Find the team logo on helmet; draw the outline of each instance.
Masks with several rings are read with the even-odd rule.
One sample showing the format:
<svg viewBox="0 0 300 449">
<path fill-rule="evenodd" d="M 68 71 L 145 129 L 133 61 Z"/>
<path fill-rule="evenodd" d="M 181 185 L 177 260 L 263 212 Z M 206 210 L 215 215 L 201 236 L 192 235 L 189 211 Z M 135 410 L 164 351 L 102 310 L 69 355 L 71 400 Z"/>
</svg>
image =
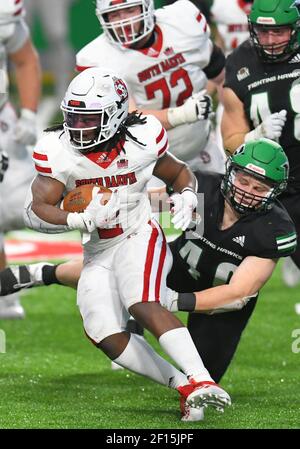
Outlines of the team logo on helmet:
<svg viewBox="0 0 300 449">
<path fill-rule="evenodd" d="M 122 101 L 123 101 L 127 100 L 128 96 L 128 93 L 127 88 L 123 80 L 115 77 L 113 77 L 114 85 L 116 92 Z"/>
<path fill-rule="evenodd" d="M 290 6 L 293 7 L 297 8 L 299 14 L 300 16 L 300 0 L 295 0 L 293 4 Z"/>
</svg>

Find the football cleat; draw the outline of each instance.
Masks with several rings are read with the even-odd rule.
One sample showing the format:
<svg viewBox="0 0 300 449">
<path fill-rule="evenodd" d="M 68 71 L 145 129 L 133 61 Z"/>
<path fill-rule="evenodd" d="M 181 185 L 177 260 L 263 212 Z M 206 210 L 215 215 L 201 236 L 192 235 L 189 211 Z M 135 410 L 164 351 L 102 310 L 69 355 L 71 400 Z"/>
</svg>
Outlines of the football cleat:
<svg viewBox="0 0 300 449">
<path fill-rule="evenodd" d="M 231 405 L 231 401 L 230 397 L 227 392 L 214 382 L 208 381 L 197 382 L 191 379 L 189 384 L 182 387 L 178 387 L 178 390 L 186 399 L 187 404 L 193 408 L 200 409 L 203 407 L 211 406 L 215 408 L 218 412 L 223 412 L 225 407 Z"/>
<path fill-rule="evenodd" d="M 300 271 L 296 265 L 290 257 L 286 258 L 285 259 L 282 266 L 282 278 L 285 284 L 289 287 L 294 287 L 300 283 Z"/>
<path fill-rule="evenodd" d="M 0 320 L 3 319 L 22 319 L 25 317 L 25 313 L 24 309 L 20 303 L 19 295 L 15 294 L 11 294 L 11 295 L 6 296 L 6 298 L 0 301 Z"/>
<path fill-rule="evenodd" d="M 114 371 L 120 370 L 124 370 L 124 367 L 120 365 L 113 361 L 111 361 L 111 369 Z"/>
<path fill-rule="evenodd" d="M 46 265 L 53 265 L 48 263 L 35 263 L 37 264 L 24 265 L 7 267 L 7 268 L 0 272 L 0 296 L 4 296 L 15 293 L 21 290 L 26 288 L 30 288 L 36 286 L 44 285 L 42 278 L 42 268 Z"/>
<path fill-rule="evenodd" d="M 186 398 L 184 395 L 180 394 L 180 405 L 181 417 L 181 421 L 187 422 L 191 422 L 202 421 L 204 418 L 204 407 L 198 408 L 200 409 L 192 407 L 187 403 Z"/>
</svg>

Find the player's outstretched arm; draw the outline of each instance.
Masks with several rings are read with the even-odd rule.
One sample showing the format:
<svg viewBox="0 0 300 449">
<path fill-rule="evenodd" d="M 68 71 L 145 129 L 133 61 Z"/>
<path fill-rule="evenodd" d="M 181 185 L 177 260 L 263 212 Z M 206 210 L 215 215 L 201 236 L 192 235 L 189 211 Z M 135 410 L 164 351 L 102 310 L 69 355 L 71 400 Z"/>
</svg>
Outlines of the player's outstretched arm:
<svg viewBox="0 0 300 449">
<path fill-rule="evenodd" d="M 193 123 L 200 120 L 208 120 L 212 115 L 212 100 L 205 90 L 195 93 L 187 99 L 183 105 L 177 107 L 161 109 L 155 109 L 140 108 L 138 111 L 145 115 L 153 115 L 159 120 L 164 128 L 168 130 L 184 124 Z M 129 105 L 130 112 L 138 109 L 133 98 L 131 98 Z"/>
<path fill-rule="evenodd" d="M 25 145 L 33 145 L 36 141 L 37 136 L 36 115 L 40 95 L 41 77 L 41 72 L 38 55 L 29 38 L 20 50 L 10 55 L 10 60 L 14 63 L 15 67 L 16 80 L 20 99 L 21 109 L 20 117 L 16 123 L 15 134 L 15 140 Z"/>
<path fill-rule="evenodd" d="M 238 310 L 245 306 L 252 297 L 256 297 L 259 291 L 271 276 L 276 266 L 277 260 L 260 258 L 248 255 L 234 273 L 229 283 L 210 288 L 202 291 L 191 293 L 181 294 L 177 297 L 169 295 L 168 304 L 163 305 L 172 311 L 181 311 L 209 313 L 215 313 Z"/>
</svg>

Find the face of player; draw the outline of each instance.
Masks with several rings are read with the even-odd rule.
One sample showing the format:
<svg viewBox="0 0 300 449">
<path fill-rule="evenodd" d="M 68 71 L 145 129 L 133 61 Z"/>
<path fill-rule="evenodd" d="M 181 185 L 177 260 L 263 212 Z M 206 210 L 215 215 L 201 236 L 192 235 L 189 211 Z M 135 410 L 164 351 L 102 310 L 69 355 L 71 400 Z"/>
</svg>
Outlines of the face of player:
<svg viewBox="0 0 300 449">
<path fill-rule="evenodd" d="M 133 18 L 139 16 L 142 10 L 140 6 L 133 6 L 124 8 L 111 12 L 107 14 L 107 19 L 109 23 L 113 25 L 114 22 L 127 21 L 129 22 L 118 26 L 117 23 L 114 29 L 121 41 L 125 42 L 133 38 L 140 32 L 142 25 L 142 20 L 132 21 Z"/>
<path fill-rule="evenodd" d="M 71 135 L 72 133 L 72 138 L 75 142 L 84 143 L 88 144 L 93 141 L 97 138 L 98 134 L 99 127 L 101 123 L 101 114 L 88 114 L 68 113 L 66 118 L 66 122 L 68 127 L 72 128 Z"/>
<path fill-rule="evenodd" d="M 245 172 L 237 170 L 235 174 L 234 181 L 233 185 L 235 186 L 234 197 L 235 202 L 244 206 L 254 208 L 261 205 L 261 201 L 266 198 L 268 198 L 269 194 L 271 193 L 272 187 L 266 183 Z"/>
<path fill-rule="evenodd" d="M 261 26 L 257 26 L 254 28 L 259 42 L 263 49 L 265 53 L 269 54 L 280 55 L 284 51 L 290 40 L 292 31 L 289 26 L 273 27 Z"/>
</svg>

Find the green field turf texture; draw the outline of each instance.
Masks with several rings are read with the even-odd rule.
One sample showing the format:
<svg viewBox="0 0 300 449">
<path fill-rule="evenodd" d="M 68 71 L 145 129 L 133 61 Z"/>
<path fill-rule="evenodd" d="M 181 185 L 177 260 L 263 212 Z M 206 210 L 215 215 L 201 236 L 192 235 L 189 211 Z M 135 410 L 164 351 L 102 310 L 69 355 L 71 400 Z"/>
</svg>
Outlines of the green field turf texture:
<svg viewBox="0 0 300 449">
<path fill-rule="evenodd" d="M 283 286 L 278 268 L 271 281 L 262 291 L 258 306 L 244 335 L 237 354 L 222 383 L 232 397 L 233 405 L 223 415 L 209 409 L 205 421 L 198 423 L 182 423 L 179 418 L 178 394 L 145 378 L 126 371 L 110 371 L 110 361 L 85 338 L 79 314 L 75 302 L 75 291 L 59 286 L 44 287 L 28 290 L 22 299 L 27 315 L 25 321 L 1 321 L 0 326 L 6 333 L 7 345 L 5 354 L 0 354 L 1 372 L 0 428 L 143 428 L 147 429 L 166 428 L 178 429 L 193 428 L 300 428 L 299 398 L 299 377 L 300 353 L 292 353 L 292 331 L 300 327 L 300 316 L 294 312 L 294 303 L 300 300 L 300 288 L 288 289 Z M 156 341 L 147 333 L 147 339 L 158 348 Z"/>
</svg>

